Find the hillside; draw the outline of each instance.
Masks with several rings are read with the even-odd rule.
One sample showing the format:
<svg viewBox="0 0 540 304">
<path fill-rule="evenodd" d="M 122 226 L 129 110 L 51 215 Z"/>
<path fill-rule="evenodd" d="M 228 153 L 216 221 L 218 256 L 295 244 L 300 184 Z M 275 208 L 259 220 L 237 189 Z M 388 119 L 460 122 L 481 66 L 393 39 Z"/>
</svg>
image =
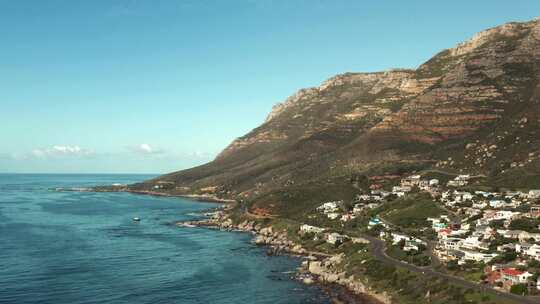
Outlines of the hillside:
<svg viewBox="0 0 540 304">
<path fill-rule="evenodd" d="M 131 190 L 152 190 L 175 194 L 207 194 L 221 198 L 242 200 L 253 213 L 279 215 L 294 218 L 323 201 L 350 198 L 361 189 L 367 189 L 377 176 L 401 175 L 415 171 L 430 170 L 453 173 L 462 172 L 486 176 L 481 182 L 489 185 L 513 188 L 540 186 L 540 20 L 521 23 L 510 23 L 478 33 L 472 39 L 437 54 L 415 70 L 396 70 L 373 73 L 347 73 L 330 78 L 318 87 L 303 89 L 274 107 L 264 123 L 247 134 L 235 140 L 211 162 L 201 166 L 164 175 L 149 181 L 131 186 Z"/>
</svg>

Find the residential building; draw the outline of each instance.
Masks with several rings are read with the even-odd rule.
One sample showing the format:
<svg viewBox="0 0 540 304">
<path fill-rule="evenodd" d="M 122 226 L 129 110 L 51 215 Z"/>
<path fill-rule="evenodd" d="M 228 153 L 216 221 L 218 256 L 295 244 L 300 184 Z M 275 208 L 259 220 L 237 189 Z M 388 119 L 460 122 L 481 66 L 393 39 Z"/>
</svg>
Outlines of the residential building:
<svg viewBox="0 0 540 304">
<path fill-rule="evenodd" d="M 327 234 L 326 238 L 326 242 L 334 245 L 338 245 L 348 240 L 348 236 L 339 234 L 334 232 L 335 233 L 331 233 Z"/>
<path fill-rule="evenodd" d="M 503 282 L 505 286 L 511 286 L 515 284 L 526 283 L 528 280 L 532 275 L 532 274 L 526 271 L 522 271 L 515 268 L 506 268 L 501 270 L 501 279 Z"/>
<path fill-rule="evenodd" d="M 531 199 L 536 199 L 540 198 L 540 190 L 530 190 L 528 194 L 528 198 Z"/>
<path fill-rule="evenodd" d="M 307 233 L 321 233 L 325 231 L 325 228 L 322 228 L 305 224 L 304 224 L 300 226 L 300 231 Z"/>
</svg>

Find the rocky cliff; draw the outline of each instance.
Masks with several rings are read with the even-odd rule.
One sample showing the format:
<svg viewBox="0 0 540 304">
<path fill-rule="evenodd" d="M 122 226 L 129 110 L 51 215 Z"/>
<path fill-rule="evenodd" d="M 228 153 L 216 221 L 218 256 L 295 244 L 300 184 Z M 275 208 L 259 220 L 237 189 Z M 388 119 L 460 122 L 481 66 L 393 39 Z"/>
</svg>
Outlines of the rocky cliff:
<svg viewBox="0 0 540 304">
<path fill-rule="evenodd" d="M 198 167 L 165 175 L 145 183 L 134 185 L 135 189 L 150 188 L 159 180 L 173 183 L 163 191 L 175 194 L 196 193 L 244 200 L 251 211 L 272 214 L 297 213 L 327 197 L 353 195 L 371 175 L 402 174 L 410 171 L 434 168 L 456 172 L 468 172 L 486 175 L 492 181 L 511 187 L 528 186 L 540 182 L 540 134 L 538 134 L 540 118 L 540 20 L 521 23 L 510 23 L 481 32 L 468 41 L 441 52 L 415 70 L 396 70 L 374 73 L 347 73 L 333 77 L 317 87 L 302 89 L 282 103 L 275 106 L 262 125 L 232 142 L 214 161 Z"/>
</svg>

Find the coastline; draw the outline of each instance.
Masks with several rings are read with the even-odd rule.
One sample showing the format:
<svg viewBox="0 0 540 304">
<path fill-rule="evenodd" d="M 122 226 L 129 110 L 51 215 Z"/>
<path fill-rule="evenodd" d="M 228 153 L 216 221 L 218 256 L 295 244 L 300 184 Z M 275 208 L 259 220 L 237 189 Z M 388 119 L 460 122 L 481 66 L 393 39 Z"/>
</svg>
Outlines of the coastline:
<svg viewBox="0 0 540 304">
<path fill-rule="evenodd" d="M 175 226 L 189 228 L 200 227 L 225 231 L 234 231 L 253 234 L 252 242 L 259 246 L 267 246 L 267 255 L 279 255 L 284 254 L 299 257 L 305 260 L 297 270 L 295 278 L 305 284 L 317 284 L 321 290 L 329 295 L 334 303 L 391 304 L 392 300 L 389 295 L 372 290 L 358 279 L 336 269 L 337 265 L 342 262 L 342 255 L 332 255 L 306 250 L 301 245 L 287 239 L 287 234 L 283 231 L 275 231 L 272 226 L 264 227 L 254 221 L 246 220 L 238 224 L 234 223 L 225 212 L 226 208 L 216 208 L 216 211 L 208 213 L 210 217 L 201 220 L 177 222 Z"/>
<path fill-rule="evenodd" d="M 299 257 L 304 259 L 301 266 L 296 271 L 295 279 L 307 285 L 316 284 L 327 294 L 332 298 L 333 303 L 391 304 L 392 300 L 389 295 L 372 290 L 358 279 L 352 276 L 348 276 L 343 272 L 337 271 L 335 266 L 341 262 L 341 257 L 318 252 L 308 251 L 300 245 L 288 240 L 286 232 L 274 230 L 272 226 L 264 227 L 254 221 L 246 220 L 236 225 L 225 211 L 232 209 L 237 200 L 222 199 L 212 195 L 188 194 L 173 194 L 148 190 L 135 190 L 122 187 L 123 188 L 92 188 L 88 190 L 71 189 L 63 191 L 119 192 L 126 192 L 135 194 L 168 197 L 179 197 L 202 202 L 219 203 L 225 204 L 219 207 L 215 207 L 204 215 L 208 217 L 200 220 L 176 222 L 176 227 L 193 228 L 198 227 L 233 232 L 251 233 L 253 237 L 252 242 L 259 246 L 267 246 L 267 255 L 279 255 L 284 254 Z"/>
<path fill-rule="evenodd" d="M 148 190 L 138 190 L 130 189 L 126 187 L 117 187 L 113 186 L 111 187 L 103 187 L 81 188 L 71 188 L 65 189 L 57 188 L 51 190 L 58 191 L 67 191 L 90 192 L 124 192 L 143 195 L 161 196 L 168 197 L 181 197 L 197 201 L 207 202 L 214 203 L 218 203 L 231 204 L 236 203 L 236 200 L 230 199 L 226 199 L 220 198 L 214 195 L 206 194 L 173 194 L 165 192 L 156 191 Z"/>
</svg>

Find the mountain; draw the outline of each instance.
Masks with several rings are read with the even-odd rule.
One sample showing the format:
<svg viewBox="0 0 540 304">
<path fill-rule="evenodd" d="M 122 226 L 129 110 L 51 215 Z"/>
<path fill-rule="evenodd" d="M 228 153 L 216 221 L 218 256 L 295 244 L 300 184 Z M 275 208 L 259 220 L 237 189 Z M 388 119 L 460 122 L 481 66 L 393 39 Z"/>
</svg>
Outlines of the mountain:
<svg viewBox="0 0 540 304">
<path fill-rule="evenodd" d="M 490 186 L 515 188 L 540 186 L 540 20 L 505 24 L 476 34 L 472 39 L 437 54 L 415 70 L 401 69 L 372 73 L 347 73 L 330 78 L 318 87 L 303 89 L 274 107 L 264 123 L 231 143 L 212 162 L 193 168 L 164 175 L 152 180 L 131 186 L 133 190 L 150 190 L 159 185 L 161 191 L 173 194 L 204 194 L 222 198 L 242 200 L 253 213 L 298 217 L 305 210 L 327 199 L 346 199 L 363 189 L 383 185 L 394 176 L 415 172 L 436 172 L 443 174 L 468 173 L 484 177 L 477 182 Z"/>
</svg>

